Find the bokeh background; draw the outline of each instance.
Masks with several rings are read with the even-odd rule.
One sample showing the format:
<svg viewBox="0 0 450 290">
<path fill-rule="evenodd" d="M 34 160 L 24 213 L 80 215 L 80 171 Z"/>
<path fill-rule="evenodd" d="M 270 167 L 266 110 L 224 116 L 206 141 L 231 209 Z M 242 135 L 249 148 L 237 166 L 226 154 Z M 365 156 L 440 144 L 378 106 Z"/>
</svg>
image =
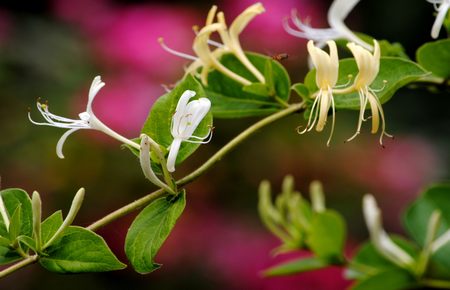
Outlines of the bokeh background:
<svg viewBox="0 0 450 290">
<path fill-rule="evenodd" d="M 106 84 L 93 105 L 97 116 L 113 129 L 130 138 L 137 136 L 152 104 L 164 91 L 161 84 L 171 84 L 181 77 L 186 61 L 168 54 L 159 47 L 156 39 L 162 35 L 170 47 L 190 53 L 193 39 L 192 25 L 202 24 L 211 4 L 218 4 L 230 21 L 253 0 L 194 1 L 166 1 L 72 0 L 34 1 L 1 0 L 0 7 L 0 172 L 3 188 L 19 187 L 31 192 L 38 189 L 43 199 L 44 217 L 58 209 L 67 212 L 71 199 L 79 187 L 85 187 L 88 195 L 75 223 L 85 226 L 111 211 L 150 192 L 153 188 L 142 176 L 137 158 L 115 141 L 95 132 L 82 131 L 70 136 L 64 148 L 66 159 L 60 161 L 55 154 L 56 142 L 64 131 L 56 128 L 34 126 L 27 120 L 27 107 L 34 107 L 37 96 L 47 99 L 53 112 L 68 117 L 75 117 L 84 110 L 89 86 L 94 76 L 101 75 Z M 353 253 L 358 244 L 367 238 L 361 211 L 361 196 L 368 191 L 376 196 L 383 210 L 387 230 L 401 233 L 401 212 L 428 184 L 448 179 L 450 133 L 449 92 L 404 88 L 385 107 L 388 131 L 396 136 L 394 140 L 386 140 L 386 149 L 379 147 L 377 136 L 370 135 L 366 124 L 365 133 L 349 144 L 342 143 L 355 131 L 358 112 L 339 112 L 333 146 L 326 148 L 327 134 L 296 135 L 295 128 L 304 122 L 301 115 L 291 116 L 258 133 L 230 154 L 205 175 L 187 187 L 188 201 L 186 211 L 157 258 L 165 266 L 153 274 L 142 276 L 129 269 L 120 272 L 63 276 L 47 273 L 36 264 L 0 281 L 2 289 L 170 289 L 265 289 L 270 290 L 307 289 L 342 289 L 349 285 L 338 268 L 284 278 L 263 279 L 259 272 L 268 266 L 304 253 L 273 257 L 269 251 L 279 244 L 260 224 L 256 209 L 258 184 L 263 179 L 270 179 L 277 190 L 285 174 L 294 174 L 297 186 L 306 196 L 309 183 L 316 178 L 324 183 L 328 206 L 342 212 L 349 223 L 348 254 Z M 241 38 L 245 48 L 265 54 L 289 53 L 289 58 L 282 63 L 289 69 L 293 81 L 301 81 L 307 71 L 305 41 L 288 35 L 282 30 L 281 21 L 294 7 L 315 26 L 326 26 L 326 13 L 331 1 L 307 0 L 262 0 L 267 11 L 248 26 Z M 362 0 L 346 21 L 352 29 L 394 42 L 402 42 L 411 58 L 420 44 L 431 40 L 429 35 L 433 20 L 433 6 L 422 0 Z M 235 120 L 215 120 L 215 135 L 212 142 L 203 146 L 178 169 L 176 175 L 180 177 L 194 169 L 229 140 L 257 120 L 250 118 Z M 123 243 L 128 226 L 135 215 L 131 215 L 99 230 L 118 257 L 124 262 Z"/>
</svg>

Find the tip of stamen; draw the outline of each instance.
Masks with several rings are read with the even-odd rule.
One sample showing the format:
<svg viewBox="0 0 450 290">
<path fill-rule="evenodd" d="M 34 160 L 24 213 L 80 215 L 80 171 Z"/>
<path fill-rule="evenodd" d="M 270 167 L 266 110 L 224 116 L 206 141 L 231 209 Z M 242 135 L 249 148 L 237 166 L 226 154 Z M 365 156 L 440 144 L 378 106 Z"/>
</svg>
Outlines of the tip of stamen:
<svg viewBox="0 0 450 290">
<path fill-rule="evenodd" d="M 195 33 L 197 34 L 199 31 L 199 26 L 198 25 L 194 25 L 193 24 L 192 29 L 194 32 Z"/>
<path fill-rule="evenodd" d="M 164 38 L 162 37 L 160 37 L 156 40 L 161 44 L 165 43 L 164 42 Z"/>
<path fill-rule="evenodd" d="M 353 77 L 353 75 L 352 74 L 348 74 L 347 77 L 348 79 L 352 79 Z"/>
<path fill-rule="evenodd" d="M 383 80 L 383 83 L 386 84 L 388 83 L 388 80 Z"/>
</svg>

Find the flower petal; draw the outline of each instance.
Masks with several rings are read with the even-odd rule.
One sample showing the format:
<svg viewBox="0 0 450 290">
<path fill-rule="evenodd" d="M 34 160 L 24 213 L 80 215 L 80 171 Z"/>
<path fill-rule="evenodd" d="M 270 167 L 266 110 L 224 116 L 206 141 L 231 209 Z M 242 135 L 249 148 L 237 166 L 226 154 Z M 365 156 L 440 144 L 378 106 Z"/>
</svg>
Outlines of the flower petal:
<svg viewBox="0 0 450 290">
<path fill-rule="evenodd" d="M 180 147 L 182 140 L 181 138 L 175 138 L 172 142 L 170 146 L 169 153 L 167 160 L 167 168 L 169 172 L 174 172 L 175 170 L 175 166 L 177 157 Z"/>
<path fill-rule="evenodd" d="M 150 143 L 149 138 L 147 135 L 143 134 L 142 136 L 141 134 L 140 153 L 140 164 L 143 171 L 145 177 L 151 181 L 154 184 L 162 188 L 168 187 L 156 176 L 156 175 L 152 169 L 151 165 L 150 154 Z"/>
<path fill-rule="evenodd" d="M 56 151 L 57 155 L 60 159 L 64 159 L 64 154 L 63 156 L 62 149 L 64 144 L 69 135 L 75 132 L 76 131 L 85 128 L 72 128 L 64 133 L 59 140 L 56 147 Z"/>
<path fill-rule="evenodd" d="M 89 113 L 93 112 L 92 111 L 92 103 L 95 97 L 99 91 L 105 84 L 105 83 L 101 81 L 101 77 L 100 76 L 96 76 L 93 81 L 90 88 L 88 98 L 87 109 L 85 110 Z"/>
</svg>

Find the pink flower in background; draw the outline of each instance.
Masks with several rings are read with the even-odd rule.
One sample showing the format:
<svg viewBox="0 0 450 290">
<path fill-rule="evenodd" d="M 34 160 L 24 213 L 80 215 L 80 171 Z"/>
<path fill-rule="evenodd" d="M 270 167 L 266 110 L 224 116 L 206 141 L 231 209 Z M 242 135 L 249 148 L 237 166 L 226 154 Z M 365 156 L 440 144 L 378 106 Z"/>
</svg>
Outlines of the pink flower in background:
<svg viewBox="0 0 450 290">
<path fill-rule="evenodd" d="M 136 70 L 155 78 L 162 79 L 181 77 L 183 73 L 181 68 L 187 62 L 170 56 L 162 49 L 157 41 L 160 36 L 164 37 L 170 46 L 182 51 L 187 51 L 191 50 L 194 35 L 192 27 L 200 18 L 195 11 L 187 7 L 168 5 L 136 5 L 114 6 L 105 0 L 98 2 L 84 1 L 57 0 L 54 5 L 54 12 L 64 20 L 76 24 L 79 28 L 89 39 L 90 44 L 94 49 L 95 59 L 114 68 L 121 71 L 125 68 Z"/>
<path fill-rule="evenodd" d="M 256 17 L 248 27 L 244 30 L 242 40 L 246 49 L 254 49 L 261 53 L 270 54 L 274 54 L 287 52 L 291 57 L 299 57 L 306 60 L 305 47 L 306 42 L 302 40 L 296 39 L 286 33 L 282 25 L 283 18 L 289 16 L 293 8 L 297 9 L 302 15 L 316 18 L 316 10 L 319 6 L 317 2 L 309 5 L 307 1 L 289 0 L 284 1 L 268 0 L 260 1 L 264 5 L 266 12 Z M 228 17 L 227 21 L 229 21 L 244 10 L 247 7 L 256 2 L 252 0 L 227 0 L 219 4 L 219 10 L 223 9 Z"/>
</svg>

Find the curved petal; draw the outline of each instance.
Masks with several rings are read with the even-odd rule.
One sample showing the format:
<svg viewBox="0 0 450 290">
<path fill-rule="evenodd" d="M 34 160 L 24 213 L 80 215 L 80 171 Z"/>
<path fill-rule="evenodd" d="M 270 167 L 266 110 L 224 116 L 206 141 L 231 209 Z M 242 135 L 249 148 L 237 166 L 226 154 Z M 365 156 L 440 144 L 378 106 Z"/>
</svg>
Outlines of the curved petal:
<svg viewBox="0 0 450 290">
<path fill-rule="evenodd" d="M 265 10 L 264 6 L 260 3 L 256 3 L 246 9 L 239 15 L 238 15 L 230 26 L 229 30 L 231 38 L 237 38 L 239 34 L 243 31 L 250 21 L 256 16 L 260 14 L 265 12 Z"/>
<path fill-rule="evenodd" d="M 179 151 L 182 140 L 181 138 L 175 138 L 172 142 L 170 146 L 169 153 L 167 160 L 167 168 L 169 172 L 174 172 L 175 170 L 176 159 Z"/>
<path fill-rule="evenodd" d="M 57 144 L 56 149 L 57 156 L 61 159 L 64 159 L 64 154 L 63 156 L 62 149 L 64 144 L 69 135 L 70 135 L 76 131 L 85 128 L 74 128 L 67 131 L 62 135 Z"/>
<path fill-rule="evenodd" d="M 95 97 L 99 91 L 105 84 L 105 83 L 101 81 L 101 77 L 100 76 L 96 76 L 93 81 L 90 88 L 88 98 L 87 108 L 86 111 L 90 113 L 91 111 L 92 113 L 92 103 Z"/>
<path fill-rule="evenodd" d="M 185 90 L 179 99 L 174 113 L 172 117 L 172 120 L 171 133 L 174 137 L 178 135 L 178 128 L 180 127 L 180 123 L 186 114 L 186 108 L 190 99 L 196 95 L 196 92 L 191 90 Z"/>
</svg>

